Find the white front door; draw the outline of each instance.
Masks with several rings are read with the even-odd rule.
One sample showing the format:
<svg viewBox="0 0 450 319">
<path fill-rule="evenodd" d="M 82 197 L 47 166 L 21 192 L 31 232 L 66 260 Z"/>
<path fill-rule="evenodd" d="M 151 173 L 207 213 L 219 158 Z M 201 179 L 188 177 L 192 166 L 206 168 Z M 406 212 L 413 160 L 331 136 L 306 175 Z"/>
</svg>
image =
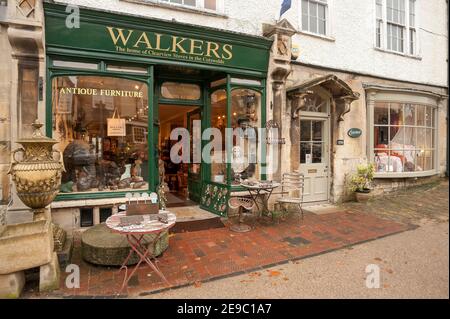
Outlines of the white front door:
<svg viewBox="0 0 450 319">
<path fill-rule="evenodd" d="M 327 201 L 329 197 L 329 120 L 322 118 L 301 118 L 300 123 L 300 162 L 299 171 L 304 174 L 305 178 L 304 195 L 304 202 L 312 202 Z"/>
</svg>

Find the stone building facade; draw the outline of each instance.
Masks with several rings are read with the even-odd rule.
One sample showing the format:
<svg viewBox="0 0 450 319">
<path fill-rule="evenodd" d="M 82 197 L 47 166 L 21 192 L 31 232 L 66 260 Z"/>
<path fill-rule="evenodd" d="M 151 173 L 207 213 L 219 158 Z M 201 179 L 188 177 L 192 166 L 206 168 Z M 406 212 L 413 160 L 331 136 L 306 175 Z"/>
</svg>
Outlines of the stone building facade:
<svg viewBox="0 0 450 319">
<path fill-rule="evenodd" d="M 401 0 L 397 1 L 385 0 L 314 0 L 292 1 L 292 7 L 280 18 L 281 1 L 198 0 L 194 1 L 132 0 L 59 0 L 45 2 L 66 5 L 75 5 L 85 9 L 132 17 L 158 20 L 203 27 L 206 36 L 214 27 L 230 34 L 239 33 L 251 37 L 265 37 L 273 41 L 267 73 L 263 107 L 267 122 L 272 120 L 278 127 L 282 143 L 270 146 L 278 148 L 280 167 L 269 174 L 268 179 L 280 180 L 284 172 L 299 170 L 306 176 L 305 201 L 309 203 L 337 202 L 349 199 L 348 180 L 359 164 L 370 162 L 376 165 L 375 187 L 382 192 L 432 180 L 445 175 L 448 165 L 447 115 L 448 109 L 448 79 L 446 71 L 448 66 L 448 30 L 447 1 Z M 44 14 L 42 1 L 9 1 L 0 1 L 0 41 L 3 47 L 0 67 L 4 76 L 0 82 L 0 169 L 2 173 L 2 204 L 9 202 L 9 179 L 6 174 L 10 159 L 9 153 L 18 137 L 27 132 L 27 126 L 36 116 L 48 125 L 50 102 L 43 93 L 49 85 L 44 36 Z M 100 222 L 99 212 L 102 207 L 112 206 L 115 211 L 124 198 L 90 197 L 57 200 L 53 205 L 54 219 L 68 229 L 80 227 L 80 210 L 86 207 L 94 209 L 94 224 Z M 19 201 L 15 196 L 10 210 L 24 211 Z M 19 94 L 31 86 L 36 88 L 35 95 Z M 27 7 L 20 8 L 19 3 Z"/>
</svg>

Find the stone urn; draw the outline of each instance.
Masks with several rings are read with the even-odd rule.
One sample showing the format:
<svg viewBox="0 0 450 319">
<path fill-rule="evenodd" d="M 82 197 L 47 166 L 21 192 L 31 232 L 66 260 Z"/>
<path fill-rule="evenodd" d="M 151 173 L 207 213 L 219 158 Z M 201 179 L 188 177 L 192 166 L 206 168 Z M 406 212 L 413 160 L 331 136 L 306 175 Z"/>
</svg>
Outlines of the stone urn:
<svg viewBox="0 0 450 319">
<path fill-rule="evenodd" d="M 23 146 L 12 153 L 13 159 L 9 172 L 16 186 L 18 196 L 26 206 L 30 207 L 33 211 L 35 220 L 39 220 L 44 219 L 44 215 L 45 207 L 49 205 L 56 197 L 60 188 L 62 172 L 65 170 L 61 161 L 62 156 L 59 151 L 53 150 L 53 146 L 59 142 L 55 140 L 44 136 L 41 131 L 43 124 L 36 121 L 32 124 L 34 131 L 31 138 L 16 141 Z M 22 152 L 22 160 L 17 160 L 16 155 Z M 58 153 L 60 160 L 54 160 L 54 153 Z"/>
</svg>

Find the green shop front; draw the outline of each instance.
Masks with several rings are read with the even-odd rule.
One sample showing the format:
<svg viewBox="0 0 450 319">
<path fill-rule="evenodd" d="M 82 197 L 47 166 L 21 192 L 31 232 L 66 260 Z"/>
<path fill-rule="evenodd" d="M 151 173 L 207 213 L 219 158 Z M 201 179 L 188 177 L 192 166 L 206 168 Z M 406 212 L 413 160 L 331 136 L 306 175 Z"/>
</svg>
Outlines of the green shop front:
<svg viewBox="0 0 450 319">
<path fill-rule="evenodd" d="M 225 143 L 230 141 L 234 153 L 237 147 L 225 132 L 235 128 L 251 129 L 256 132 L 266 124 L 266 81 L 271 40 L 196 26 L 132 16 L 80 9 L 80 27 L 69 28 L 66 24 L 68 17 L 65 6 L 45 3 L 45 29 L 47 60 L 46 113 L 46 133 L 59 141 L 57 147 L 61 152 L 65 167 L 60 194 L 55 203 L 83 201 L 93 203 L 97 200 L 123 199 L 127 193 L 139 194 L 157 191 L 161 185 L 165 191 L 169 206 L 197 205 L 206 210 L 222 216 L 227 214 L 227 201 L 231 193 L 240 190 L 230 159 L 233 154 L 225 151 Z M 256 153 L 261 157 L 256 164 L 244 163 L 238 178 L 264 179 L 265 155 L 265 144 L 260 142 Z M 221 141 L 214 140 L 216 146 L 222 144 L 223 148 L 209 148 L 216 136 L 204 133 L 209 128 L 214 132 L 220 132 Z M 190 146 L 177 147 L 184 134 L 189 134 Z M 249 148 L 237 150 L 241 157 L 250 160 L 251 154 L 245 154 Z M 173 149 L 182 161 L 172 161 Z M 207 156 L 199 156 L 207 148 Z"/>
</svg>

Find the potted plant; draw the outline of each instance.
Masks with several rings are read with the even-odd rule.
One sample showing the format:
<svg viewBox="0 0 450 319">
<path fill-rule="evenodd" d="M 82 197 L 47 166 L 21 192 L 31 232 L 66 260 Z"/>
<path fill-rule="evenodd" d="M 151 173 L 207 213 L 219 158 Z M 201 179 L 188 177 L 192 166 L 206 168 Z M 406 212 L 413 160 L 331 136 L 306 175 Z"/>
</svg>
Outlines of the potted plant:
<svg viewBox="0 0 450 319">
<path fill-rule="evenodd" d="M 352 192 L 355 192 L 357 201 L 362 202 L 368 201 L 371 195 L 370 196 L 371 189 L 369 188 L 372 181 L 374 177 L 374 164 L 368 164 L 366 165 L 358 165 L 356 174 L 351 177 L 350 184 L 350 188 Z"/>
</svg>

